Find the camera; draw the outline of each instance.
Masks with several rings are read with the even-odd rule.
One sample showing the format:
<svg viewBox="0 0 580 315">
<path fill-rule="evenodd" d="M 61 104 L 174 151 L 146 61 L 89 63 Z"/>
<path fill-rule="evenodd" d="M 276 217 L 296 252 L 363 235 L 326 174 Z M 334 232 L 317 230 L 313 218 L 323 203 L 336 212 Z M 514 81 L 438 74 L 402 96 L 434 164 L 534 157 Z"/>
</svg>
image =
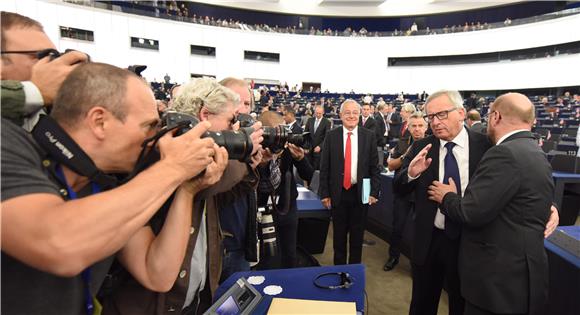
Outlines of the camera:
<svg viewBox="0 0 580 315">
<path fill-rule="evenodd" d="M 304 147 L 309 139 L 309 133 L 307 132 L 300 134 L 293 134 L 287 127 L 283 126 L 269 127 L 263 125 L 263 136 L 262 147 L 270 149 L 273 153 L 277 153 L 283 150 L 286 142 L 302 147 Z M 252 126 L 256 122 L 249 114 L 238 114 L 238 120 L 240 123 L 240 127 L 244 127 L 246 128 Z"/>
<path fill-rule="evenodd" d="M 264 207 L 259 207 L 257 219 L 259 224 L 260 237 L 261 241 L 262 249 L 265 256 L 271 257 L 277 255 L 277 250 L 276 233 L 275 224 L 273 218 L 273 209 L 272 205 L 267 205 Z"/>
<path fill-rule="evenodd" d="M 250 160 L 253 148 L 253 145 L 250 136 L 253 131 L 253 128 L 241 128 L 238 131 L 228 130 L 217 132 L 206 131 L 201 138 L 210 137 L 221 147 L 225 147 L 227 151 L 230 160 L 238 160 L 242 162 L 246 162 Z M 168 129 L 178 128 L 175 135 L 178 136 L 192 129 L 199 121 L 196 117 L 183 113 L 172 111 L 166 111 L 161 119 L 162 123 L 162 126 Z"/>
</svg>

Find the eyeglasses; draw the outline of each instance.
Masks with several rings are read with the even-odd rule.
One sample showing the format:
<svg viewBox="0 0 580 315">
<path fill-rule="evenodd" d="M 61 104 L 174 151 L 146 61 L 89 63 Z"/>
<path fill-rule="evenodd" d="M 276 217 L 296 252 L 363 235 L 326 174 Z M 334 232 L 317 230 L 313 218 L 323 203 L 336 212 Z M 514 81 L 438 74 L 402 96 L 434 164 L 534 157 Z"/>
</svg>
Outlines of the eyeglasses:
<svg viewBox="0 0 580 315">
<path fill-rule="evenodd" d="M 435 117 L 436 117 L 440 120 L 444 120 L 448 118 L 448 114 L 458 109 L 456 108 L 451 108 L 453 109 L 446 110 L 431 114 L 428 114 L 425 116 L 427 121 L 430 123 L 433 122 Z"/>
<path fill-rule="evenodd" d="M 57 50 L 52 48 L 48 48 L 48 49 L 39 50 L 17 51 L 2 51 L 0 52 L 2 55 L 7 54 L 28 54 L 33 55 L 39 60 L 49 56 L 51 57 L 51 60 L 57 58 L 61 55 Z"/>
</svg>

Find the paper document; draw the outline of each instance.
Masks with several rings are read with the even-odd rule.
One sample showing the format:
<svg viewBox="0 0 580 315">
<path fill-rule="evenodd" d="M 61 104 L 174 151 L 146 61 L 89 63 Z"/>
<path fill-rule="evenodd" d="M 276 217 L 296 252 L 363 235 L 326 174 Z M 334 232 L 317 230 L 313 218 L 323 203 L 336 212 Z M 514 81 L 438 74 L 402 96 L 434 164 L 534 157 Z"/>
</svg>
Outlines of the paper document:
<svg viewBox="0 0 580 315">
<path fill-rule="evenodd" d="M 308 314 L 318 314 L 322 315 L 326 314 L 341 315 L 356 315 L 356 302 L 319 301 L 315 300 L 290 299 L 284 298 L 273 298 L 272 302 L 268 311 L 267 315 L 275 315 Z"/>
<path fill-rule="evenodd" d="M 362 189 L 362 204 L 367 204 L 369 203 L 370 189 L 371 191 L 370 182 L 370 178 L 363 178 Z"/>
</svg>

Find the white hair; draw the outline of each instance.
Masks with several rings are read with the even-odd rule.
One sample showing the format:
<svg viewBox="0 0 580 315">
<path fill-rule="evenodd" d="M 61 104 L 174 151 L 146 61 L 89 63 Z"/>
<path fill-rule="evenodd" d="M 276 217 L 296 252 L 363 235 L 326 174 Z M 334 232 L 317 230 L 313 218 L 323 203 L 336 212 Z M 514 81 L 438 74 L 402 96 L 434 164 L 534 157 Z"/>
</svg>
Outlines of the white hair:
<svg viewBox="0 0 580 315">
<path fill-rule="evenodd" d="M 357 105 L 359 112 L 361 111 L 361 105 L 353 99 L 349 99 L 351 98 L 344 100 L 340 107 L 340 112 L 342 112 L 345 104 L 349 103 L 353 103 Z"/>
<path fill-rule="evenodd" d="M 237 107 L 240 100 L 239 95 L 228 88 L 219 84 L 215 79 L 205 77 L 192 80 L 188 83 L 182 86 L 178 95 L 173 104 L 173 109 L 177 111 L 189 114 L 198 117 L 202 107 L 205 107 L 210 113 L 217 114 L 226 111 L 230 107 Z"/>
<path fill-rule="evenodd" d="M 463 99 L 458 91 L 452 90 L 439 90 L 428 97 L 425 103 L 424 109 L 426 112 L 428 104 L 433 100 L 443 95 L 446 95 L 455 109 L 464 109 L 463 104 Z"/>
</svg>

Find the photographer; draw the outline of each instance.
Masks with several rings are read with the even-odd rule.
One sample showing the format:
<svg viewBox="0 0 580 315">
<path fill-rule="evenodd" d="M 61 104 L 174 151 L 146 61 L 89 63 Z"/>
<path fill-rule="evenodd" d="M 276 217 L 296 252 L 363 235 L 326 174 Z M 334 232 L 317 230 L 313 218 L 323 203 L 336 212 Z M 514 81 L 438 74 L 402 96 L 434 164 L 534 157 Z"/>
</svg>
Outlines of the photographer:
<svg viewBox="0 0 580 315">
<path fill-rule="evenodd" d="M 265 261 L 262 266 L 266 268 L 292 268 L 296 266 L 296 250 L 298 217 L 297 212 L 297 201 L 298 193 L 296 183 L 292 173 L 293 167 L 296 167 L 301 178 L 306 181 L 310 181 L 314 171 L 308 160 L 304 158 L 304 149 L 291 143 L 287 143 L 283 151 L 272 153 L 270 148 L 264 149 L 262 162 L 258 167 L 261 179 L 270 179 L 271 163 L 276 163 L 279 169 L 281 175 L 279 187 L 273 191 L 267 192 L 259 191 L 258 198 L 258 207 L 264 207 L 268 203 L 268 199 L 272 196 L 278 200 L 274 202 L 274 221 L 276 225 L 277 238 L 280 245 L 280 255 L 273 260 Z M 260 115 L 259 119 L 265 126 L 274 127 L 284 124 L 283 118 L 278 114 L 274 112 L 265 112 Z M 275 183 L 270 187 L 277 187 Z"/>
<path fill-rule="evenodd" d="M 160 160 L 119 187 L 114 178 L 104 174 L 131 172 L 137 163 L 142 143 L 156 132 L 159 120 L 152 93 L 147 85 L 131 72 L 106 64 L 91 63 L 78 66 L 70 74 L 57 94 L 51 116 L 42 116 L 31 136 L 15 124 L 2 119 L 1 149 L 2 185 L 1 223 L 2 239 L 2 310 L 8 314 L 90 314 L 99 308 L 94 296 L 103 281 L 114 254 L 118 252 L 119 259 L 140 283 L 152 290 L 167 291 L 179 273 L 179 265 L 183 259 L 189 234 L 192 209 L 191 201 L 200 189 L 217 181 L 225 165 L 226 152 L 216 147 L 212 139 L 199 139 L 210 124 L 201 124 L 178 138 L 168 134 L 159 139 Z M 163 228 L 156 238 L 147 222 L 177 189 Z M 205 175 L 192 181 L 204 169 Z"/>
<path fill-rule="evenodd" d="M 2 64 L 0 77 L 2 90 L 1 96 L 2 102 L 2 117 L 24 127 L 27 131 L 31 131 L 38 120 L 38 116 L 48 112 L 62 83 L 70 72 L 80 64 L 89 60 L 87 55 L 77 51 L 71 51 L 58 57 L 59 53 L 55 50 L 55 46 L 45 33 L 41 24 L 33 19 L 14 13 L 2 11 L 0 20 L 1 24 L 1 59 Z"/>
<path fill-rule="evenodd" d="M 104 310 L 104 314 L 156 314 L 170 310 L 180 311 L 185 314 L 202 314 L 211 304 L 212 296 L 217 288 L 220 277 L 222 260 L 222 235 L 219 223 L 218 211 L 221 202 L 233 187 L 243 180 L 249 185 L 258 180 L 250 174 L 247 163 L 230 160 L 220 181 L 197 195 L 193 204 L 195 214 L 190 222 L 192 229 L 189 238 L 184 260 L 181 264 L 179 275 L 174 278 L 174 284 L 167 293 L 155 293 L 130 281 L 116 291 Z M 239 97 L 229 89 L 222 86 L 213 79 L 207 78 L 200 78 L 183 85 L 178 96 L 173 103 L 174 109 L 180 113 L 191 115 L 200 120 L 200 125 L 207 121 L 211 122 L 210 131 L 226 133 L 231 130 L 236 120 Z M 256 123 L 252 136 L 254 153 L 259 150 L 262 139 L 261 123 Z M 160 225 L 154 220 L 151 224 L 155 226 Z"/>
</svg>

